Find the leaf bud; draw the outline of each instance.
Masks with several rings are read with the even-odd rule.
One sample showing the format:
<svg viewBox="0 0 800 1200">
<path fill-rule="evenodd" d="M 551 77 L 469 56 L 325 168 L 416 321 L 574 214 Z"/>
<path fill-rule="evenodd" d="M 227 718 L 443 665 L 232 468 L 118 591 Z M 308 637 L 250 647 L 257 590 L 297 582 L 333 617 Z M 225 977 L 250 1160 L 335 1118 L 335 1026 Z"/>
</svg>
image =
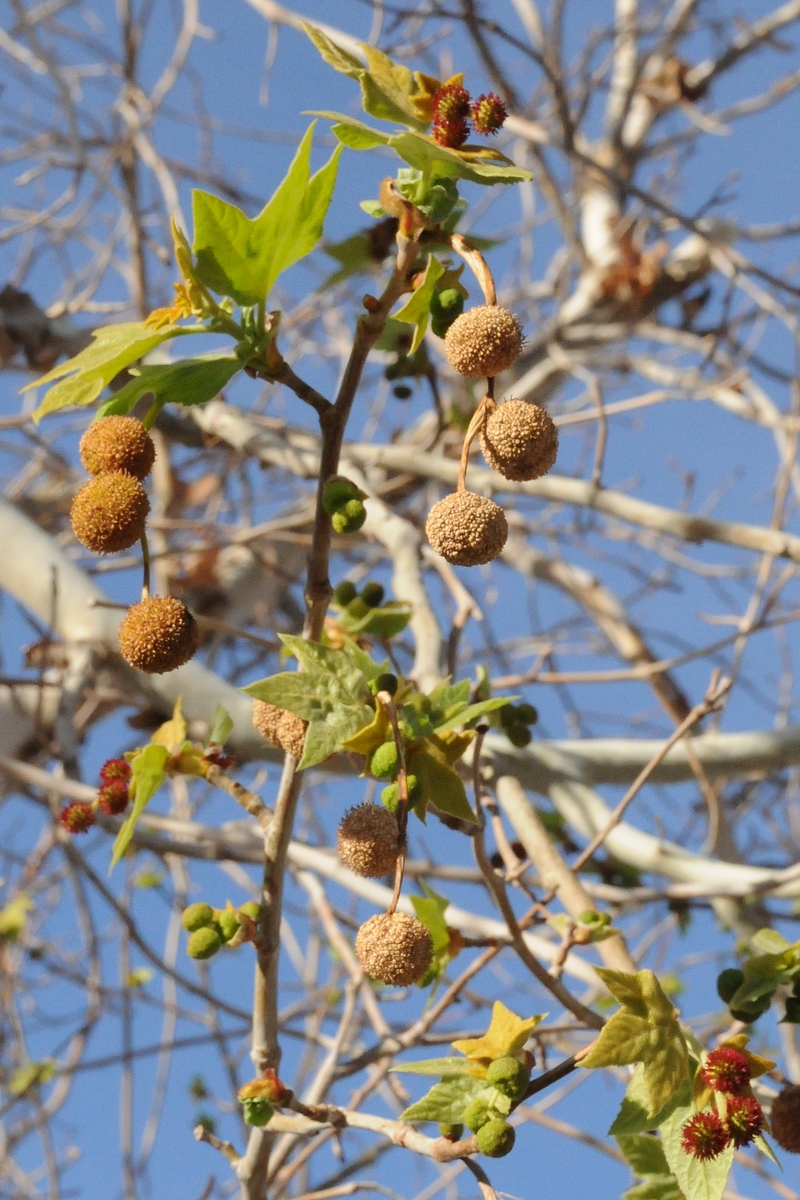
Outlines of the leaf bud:
<svg viewBox="0 0 800 1200">
<path fill-rule="evenodd" d="M 261 911 L 261 905 L 256 901 L 248 901 L 239 907 L 239 912 L 249 917 L 256 922 L 259 919 Z"/>
<path fill-rule="evenodd" d="M 363 492 L 350 480 L 342 476 L 334 476 L 325 483 L 322 495 L 322 506 L 330 516 L 343 509 L 348 502 L 363 498 Z"/>
<path fill-rule="evenodd" d="M 225 909 L 219 915 L 217 919 L 217 923 L 223 942 L 228 943 L 239 932 L 240 924 L 236 911 L 231 909 Z"/>
<path fill-rule="evenodd" d="M 334 531 L 341 535 L 356 532 L 362 527 L 366 519 L 366 510 L 360 498 L 348 501 L 342 508 L 333 513 L 331 520 Z"/>
</svg>

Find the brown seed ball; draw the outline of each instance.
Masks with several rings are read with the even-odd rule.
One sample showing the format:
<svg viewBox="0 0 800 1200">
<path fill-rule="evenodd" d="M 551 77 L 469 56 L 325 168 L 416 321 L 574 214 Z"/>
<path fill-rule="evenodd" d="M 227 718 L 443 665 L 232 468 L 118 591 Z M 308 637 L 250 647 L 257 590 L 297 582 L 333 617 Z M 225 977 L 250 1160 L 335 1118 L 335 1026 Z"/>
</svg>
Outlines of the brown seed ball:
<svg viewBox="0 0 800 1200">
<path fill-rule="evenodd" d="M 472 566 L 490 562 L 501 553 L 508 537 L 508 524 L 503 510 L 493 500 L 467 491 L 449 494 L 432 508 L 426 523 L 426 533 L 431 547 L 453 565 Z"/>
<path fill-rule="evenodd" d="M 105 554 L 128 549 L 138 541 L 144 531 L 150 504 L 141 482 L 129 474 L 117 471 L 94 477 L 80 489 L 73 501 L 70 517 L 73 530 L 78 540 L 89 549 L 97 553 Z"/>
<path fill-rule="evenodd" d="M 377 878 L 394 871 L 399 851 L 399 830 L 396 817 L 382 806 L 369 803 L 364 803 L 351 809 L 346 813 L 337 830 L 337 849 L 341 862 L 359 875 L 368 878 Z"/>
<path fill-rule="evenodd" d="M 800 1154 L 800 1084 L 788 1084 L 779 1094 L 773 1102 L 771 1114 L 771 1124 L 773 1136 L 782 1149 L 788 1152 Z"/>
<path fill-rule="evenodd" d="M 481 448 L 487 463 L 507 479 L 517 481 L 534 480 L 546 474 L 555 463 L 558 450 L 558 433 L 553 420 L 545 410 L 536 404 L 512 399 L 502 404 L 490 413 L 481 432 Z"/>
<path fill-rule="evenodd" d="M 91 424 L 80 440 L 79 451 L 82 463 L 87 472 L 94 476 L 111 472 L 122 471 L 142 480 L 151 472 L 155 456 L 155 444 L 142 422 L 130 417 L 110 416 Z"/>
<path fill-rule="evenodd" d="M 171 596 L 150 596 L 129 609 L 119 628 L 119 646 L 123 657 L 128 664 L 148 674 L 162 674 L 178 668 L 190 660 L 198 649 L 199 631 L 194 618 L 183 602 Z"/>
<path fill-rule="evenodd" d="M 396 986 L 408 986 L 422 979 L 429 967 L 432 959 L 432 945 L 429 932 L 419 920 L 403 913 L 396 912 L 390 915 L 386 913 L 375 915 L 360 927 L 355 944 L 356 955 L 369 976 L 383 983 Z"/>
<path fill-rule="evenodd" d="M 452 324 L 445 335 L 445 354 L 450 365 L 459 373 L 471 378 L 492 377 L 511 367 L 519 356 L 522 346 L 522 333 L 520 325 L 510 311 L 497 305 L 486 305 L 470 309 L 461 314 Z"/>
<path fill-rule="evenodd" d="M 302 757 L 307 723 L 293 713 L 256 699 L 253 702 L 253 724 L 263 737 L 298 759 Z"/>
</svg>

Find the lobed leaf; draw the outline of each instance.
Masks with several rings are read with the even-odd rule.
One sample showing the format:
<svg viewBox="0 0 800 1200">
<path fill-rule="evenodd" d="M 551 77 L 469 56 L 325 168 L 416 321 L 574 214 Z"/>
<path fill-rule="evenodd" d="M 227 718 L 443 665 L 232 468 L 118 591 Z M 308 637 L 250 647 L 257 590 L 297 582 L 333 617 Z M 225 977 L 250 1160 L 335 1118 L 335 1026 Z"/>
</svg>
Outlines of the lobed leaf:
<svg viewBox="0 0 800 1200">
<path fill-rule="evenodd" d="M 395 319 L 415 327 L 414 334 L 409 354 L 414 354 L 421 344 L 429 325 L 431 300 L 436 288 L 436 284 L 443 274 L 445 269 L 434 256 L 430 254 L 422 282 L 403 307 L 393 315 Z"/>
<path fill-rule="evenodd" d="M 452 1043 L 455 1049 L 473 1059 L 493 1059 L 518 1055 L 522 1050 L 531 1033 L 544 1018 L 544 1015 L 537 1015 L 524 1020 L 515 1014 L 499 1001 L 494 1001 L 491 1022 L 487 1031 L 482 1037 L 475 1039 L 461 1039 Z"/>
<path fill-rule="evenodd" d="M 186 406 L 204 404 L 216 397 L 244 365 L 240 359 L 229 354 L 218 352 L 191 359 L 181 360 L 166 364 L 146 365 L 131 370 L 133 378 L 99 409 L 95 419 L 111 415 L 127 415 L 142 396 L 150 394 L 163 404 L 174 403 Z"/>
<path fill-rule="evenodd" d="M 731 1144 L 716 1158 L 709 1160 L 701 1160 L 686 1154 L 681 1146 L 681 1133 L 683 1125 L 695 1112 L 695 1106 L 691 1102 L 677 1106 L 661 1127 L 661 1136 L 667 1162 L 686 1200 L 722 1200 L 734 1156 L 734 1148 Z"/>
<path fill-rule="evenodd" d="M 433 1086 L 426 1096 L 405 1110 L 401 1115 L 401 1120 L 412 1121 L 426 1121 L 456 1123 L 461 1122 L 467 1103 L 485 1088 L 484 1080 L 462 1075 L 446 1076 L 438 1083 Z"/>
<path fill-rule="evenodd" d="M 120 861 L 130 843 L 136 824 L 144 809 L 163 783 L 166 777 L 165 767 L 169 754 L 167 746 L 151 743 L 138 753 L 131 761 L 135 791 L 133 809 L 118 832 L 113 847 L 109 871 Z"/>
</svg>

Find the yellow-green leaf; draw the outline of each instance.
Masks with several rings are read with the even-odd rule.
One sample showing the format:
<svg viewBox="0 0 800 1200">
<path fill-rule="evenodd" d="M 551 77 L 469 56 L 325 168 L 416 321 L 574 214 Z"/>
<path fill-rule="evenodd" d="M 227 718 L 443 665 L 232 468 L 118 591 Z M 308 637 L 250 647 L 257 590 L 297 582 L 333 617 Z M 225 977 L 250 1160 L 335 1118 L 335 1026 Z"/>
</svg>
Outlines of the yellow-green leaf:
<svg viewBox="0 0 800 1200">
<path fill-rule="evenodd" d="M 430 304 L 437 282 L 444 273 L 444 268 L 432 254 L 428 261 L 422 282 L 406 303 L 393 317 L 397 320 L 415 326 L 414 334 L 409 354 L 414 354 L 419 347 L 427 331 L 430 319 Z"/>
<path fill-rule="evenodd" d="M 487 1031 L 482 1037 L 474 1039 L 461 1039 L 451 1043 L 455 1049 L 472 1059 L 488 1059 L 493 1060 L 508 1056 L 518 1056 L 532 1032 L 544 1018 L 546 1014 L 538 1015 L 524 1020 L 515 1014 L 499 1001 L 494 1001 L 491 1023 Z"/>
<path fill-rule="evenodd" d="M 151 744 L 167 747 L 170 756 L 179 755 L 187 738 L 187 724 L 182 713 L 182 700 L 179 696 L 175 703 L 172 717 L 155 731 L 151 737 Z"/>
</svg>

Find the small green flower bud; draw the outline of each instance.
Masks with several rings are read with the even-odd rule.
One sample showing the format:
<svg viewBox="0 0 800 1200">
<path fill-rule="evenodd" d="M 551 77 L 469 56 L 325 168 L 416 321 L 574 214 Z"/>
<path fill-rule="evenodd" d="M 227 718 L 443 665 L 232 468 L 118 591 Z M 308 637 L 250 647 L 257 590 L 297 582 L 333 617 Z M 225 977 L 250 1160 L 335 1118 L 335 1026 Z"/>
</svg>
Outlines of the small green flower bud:
<svg viewBox="0 0 800 1200">
<path fill-rule="evenodd" d="M 453 1142 L 460 1140 L 463 1133 L 464 1127 L 462 1123 L 455 1123 L 441 1122 L 439 1125 L 439 1135 Z"/>
<path fill-rule="evenodd" d="M 396 776 L 398 763 L 397 749 L 393 741 L 385 743 L 377 748 L 373 754 L 370 763 L 370 772 L 378 778 L 388 778 Z"/>
<path fill-rule="evenodd" d="M 720 973 L 717 979 L 717 990 L 718 994 L 723 1001 L 728 1004 L 744 981 L 744 975 L 743 971 L 737 968 L 728 968 Z"/>
<path fill-rule="evenodd" d="M 399 800 L 399 788 L 397 782 L 393 782 L 382 790 L 381 799 L 384 806 L 392 813 L 396 810 Z M 412 808 L 421 797 L 422 788 L 417 776 L 410 774 L 406 776 L 409 799 L 409 804 Z"/>
<path fill-rule="evenodd" d="M 505 733 L 512 745 L 518 748 L 524 748 L 530 743 L 532 736 L 529 727 L 521 722 L 517 722 L 505 728 Z"/>
<path fill-rule="evenodd" d="M 240 925 L 236 911 L 226 909 L 221 912 L 218 918 L 217 923 L 223 942 L 227 943 L 239 932 Z"/>
<path fill-rule="evenodd" d="M 487 1070 L 486 1083 L 495 1087 L 505 1095 L 515 1101 L 521 1099 L 527 1089 L 529 1081 L 529 1073 L 526 1067 L 511 1055 L 492 1061 Z"/>
<path fill-rule="evenodd" d="M 274 1113 L 274 1106 L 267 1100 L 259 1098 L 243 1100 L 243 1106 L 244 1118 L 247 1123 L 254 1126 L 261 1127 L 266 1126 Z"/>
<path fill-rule="evenodd" d="M 220 948 L 222 944 L 222 939 L 218 930 L 212 926 L 204 926 L 191 933 L 187 945 L 187 953 L 194 959 L 204 960 L 213 956 Z"/>
<path fill-rule="evenodd" d="M 439 292 L 435 292 L 432 297 L 430 306 L 431 312 L 453 314 L 453 319 L 463 311 L 464 303 L 464 297 L 457 288 L 446 288 Z"/>
<path fill-rule="evenodd" d="M 527 725 L 535 725 L 538 721 L 538 711 L 534 706 L 528 703 L 520 703 L 516 708 L 517 717 L 519 721 Z"/>
<path fill-rule="evenodd" d="M 515 1130 L 510 1124 L 499 1118 L 490 1120 L 477 1131 L 477 1144 L 479 1152 L 489 1157 L 498 1158 L 506 1156 L 513 1148 L 515 1141 Z"/>
<path fill-rule="evenodd" d="M 385 593 L 385 589 L 379 582 L 373 581 L 368 581 L 361 590 L 361 597 L 365 604 L 370 608 L 375 608 L 380 606 L 384 599 Z"/>
<path fill-rule="evenodd" d="M 257 901 L 249 901 L 239 907 L 239 912 L 248 916 L 255 921 L 259 919 L 261 907 Z"/>
<path fill-rule="evenodd" d="M 466 1106 L 463 1113 L 464 1123 L 471 1132 L 476 1133 L 493 1118 L 488 1102 L 484 1097 L 477 1097 L 469 1102 Z"/>
<path fill-rule="evenodd" d="M 357 590 L 352 581 L 344 580 L 335 589 L 333 598 L 340 607 L 346 607 L 357 597 Z"/>
<path fill-rule="evenodd" d="M 359 488 L 351 481 L 342 476 L 335 476 L 324 485 L 322 499 L 322 503 L 325 510 L 330 516 L 343 509 L 348 502 L 361 498 L 363 494 Z"/>
<path fill-rule="evenodd" d="M 211 925 L 214 919 L 214 912 L 212 908 L 209 904 L 200 902 L 189 905 L 183 912 L 181 920 L 184 929 L 189 932 L 193 932 L 204 927 Z"/>
<path fill-rule="evenodd" d="M 386 692 L 393 697 L 397 693 L 398 681 L 397 676 L 389 672 L 385 672 L 376 677 L 372 682 L 371 687 L 376 695 L 379 691 Z"/>
<path fill-rule="evenodd" d="M 366 510 L 360 499 L 354 499 L 349 501 L 340 509 L 334 512 L 331 519 L 334 531 L 339 534 L 346 534 L 358 531 L 363 525 L 366 519 Z"/>
</svg>

